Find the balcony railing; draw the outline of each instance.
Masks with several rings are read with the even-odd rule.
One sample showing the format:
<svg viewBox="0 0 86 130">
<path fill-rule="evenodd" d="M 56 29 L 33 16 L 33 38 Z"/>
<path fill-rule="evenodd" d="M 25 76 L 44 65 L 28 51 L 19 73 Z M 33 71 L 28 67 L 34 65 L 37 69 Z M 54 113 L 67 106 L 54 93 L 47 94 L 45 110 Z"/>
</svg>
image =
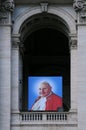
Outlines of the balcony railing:
<svg viewBox="0 0 86 130">
<path fill-rule="evenodd" d="M 20 112 L 16 113 L 18 112 L 13 112 L 12 115 L 12 125 L 16 126 L 16 125 L 20 126 L 21 125 L 25 126 L 34 125 L 59 125 L 63 126 L 61 125 L 69 126 L 67 125 L 71 126 L 69 125 L 77 126 L 77 112 L 73 112 L 73 111 L 71 112 Z"/>
<path fill-rule="evenodd" d="M 41 121 L 45 119 L 46 121 L 50 120 L 53 121 L 51 120 L 55 120 L 62 121 L 60 120 L 64 121 L 62 120 L 67 120 L 68 114 L 69 113 L 45 113 L 47 114 L 43 113 L 21 113 L 21 120 L 24 121 Z"/>
</svg>

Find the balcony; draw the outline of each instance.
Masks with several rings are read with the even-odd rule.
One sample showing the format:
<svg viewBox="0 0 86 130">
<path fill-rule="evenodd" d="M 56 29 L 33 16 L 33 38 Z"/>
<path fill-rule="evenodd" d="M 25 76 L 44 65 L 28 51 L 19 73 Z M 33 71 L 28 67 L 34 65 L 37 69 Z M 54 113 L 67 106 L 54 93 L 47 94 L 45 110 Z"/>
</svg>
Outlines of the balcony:
<svg viewBox="0 0 86 130">
<path fill-rule="evenodd" d="M 18 125 L 20 126 L 24 125 L 22 126 L 29 126 L 38 125 L 36 126 L 41 125 L 52 125 L 53 127 L 53 125 L 57 126 L 55 125 L 62 126 L 70 126 L 77 127 L 77 112 L 20 112 L 22 113 L 18 112 L 13 112 L 12 115 L 12 126 Z"/>
</svg>

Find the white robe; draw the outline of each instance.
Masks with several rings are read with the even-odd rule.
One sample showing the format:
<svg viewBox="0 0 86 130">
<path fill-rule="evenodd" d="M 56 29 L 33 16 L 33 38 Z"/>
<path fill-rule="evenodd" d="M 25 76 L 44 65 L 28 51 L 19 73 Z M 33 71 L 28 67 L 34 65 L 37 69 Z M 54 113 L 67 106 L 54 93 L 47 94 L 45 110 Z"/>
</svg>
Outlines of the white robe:
<svg viewBox="0 0 86 130">
<path fill-rule="evenodd" d="M 33 105 L 32 110 L 45 110 L 46 104 L 46 97 L 42 97 Z"/>
<path fill-rule="evenodd" d="M 53 93 L 51 91 L 47 97 L 44 97 L 42 97 L 33 105 L 32 110 L 45 110 L 46 106 L 46 104 L 47 98 L 49 96 Z"/>
</svg>

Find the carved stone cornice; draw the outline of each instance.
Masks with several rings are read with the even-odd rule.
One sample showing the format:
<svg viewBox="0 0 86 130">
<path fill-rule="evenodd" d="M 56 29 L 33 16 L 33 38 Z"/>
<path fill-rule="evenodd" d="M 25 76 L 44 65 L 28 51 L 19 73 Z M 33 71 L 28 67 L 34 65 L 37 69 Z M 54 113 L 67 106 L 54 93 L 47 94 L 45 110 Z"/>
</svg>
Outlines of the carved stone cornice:
<svg viewBox="0 0 86 130">
<path fill-rule="evenodd" d="M 73 8 L 74 8 L 77 14 L 77 20 L 78 24 L 86 24 L 86 0 L 74 0 L 73 4 Z"/>
</svg>

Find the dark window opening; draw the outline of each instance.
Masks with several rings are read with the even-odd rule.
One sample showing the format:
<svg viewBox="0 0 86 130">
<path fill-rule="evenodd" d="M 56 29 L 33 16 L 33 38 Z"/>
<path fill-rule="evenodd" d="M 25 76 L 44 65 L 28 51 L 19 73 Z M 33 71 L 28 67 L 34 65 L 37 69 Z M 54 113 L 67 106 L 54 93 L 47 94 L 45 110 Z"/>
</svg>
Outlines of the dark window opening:
<svg viewBox="0 0 86 130">
<path fill-rule="evenodd" d="M 41 29 L 34 32 L 27 38 L 24 44 L 25 46 L 25 51 L 23 61 L 23 92 L 22 109 L 24 111 L 28 111 L 28 86 L 28 81 L 27 77 L 30 76 L 55 76 L 59 75 L 63 76 L 63 107 L 64 111 L 68 111 L 70 108 L 70 56 L 69 47 L 68 38 L 62 33 L 61 32 L 54 29 L 46 28 L 42 29 Z"/>
</svg>

